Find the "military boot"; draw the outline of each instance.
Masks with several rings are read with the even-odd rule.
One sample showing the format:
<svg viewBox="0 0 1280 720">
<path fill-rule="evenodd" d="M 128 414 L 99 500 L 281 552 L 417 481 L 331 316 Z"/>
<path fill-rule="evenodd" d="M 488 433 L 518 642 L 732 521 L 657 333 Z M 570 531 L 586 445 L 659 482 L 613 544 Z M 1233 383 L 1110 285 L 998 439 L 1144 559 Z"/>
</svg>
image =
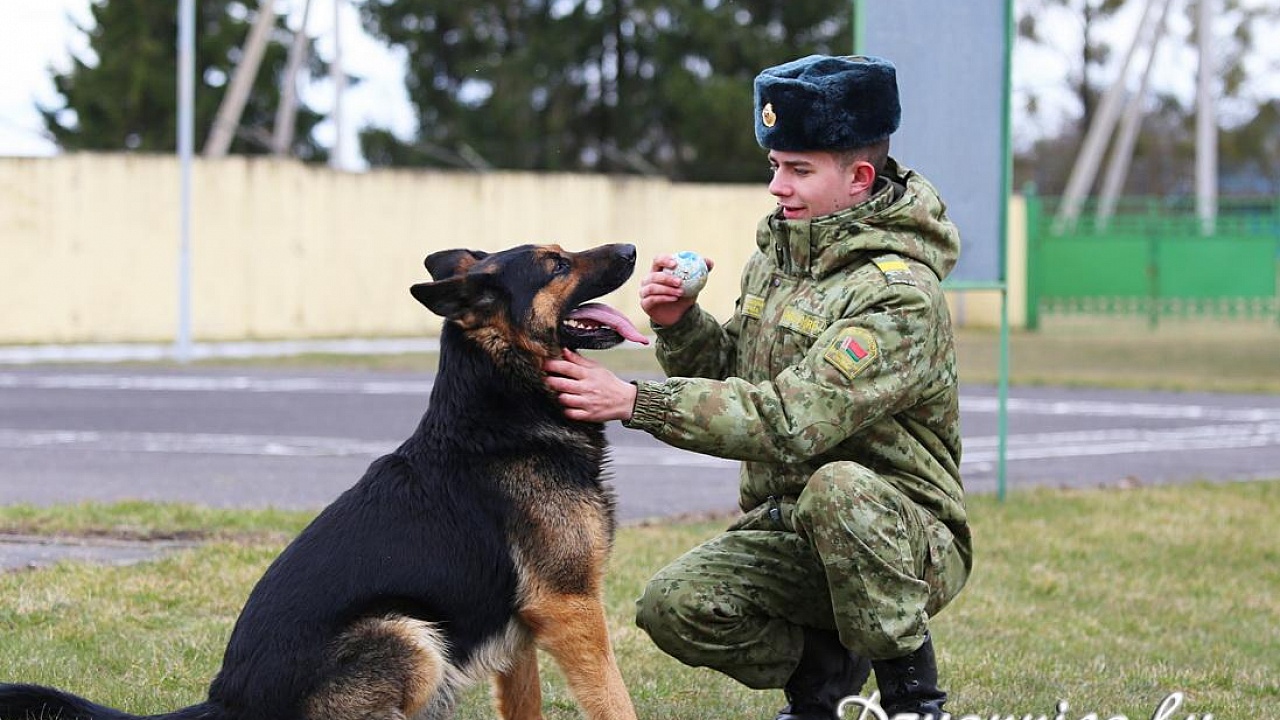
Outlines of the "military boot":
<svg viewBox="0 0 1280 720">
<path fill-rule="evenodd" d="M 930 636 L 926 634 L 925 642 L 917 650 L 904 657 L 872 662 L 881 696 L 880 705 L 888 718 L 900 714 L 913 713 L 922 720 L 929 718 L 937 720 L 943 717 L 942 707 L 948 696 L 937 687 L 937 666 L 933 647 Z"/>
<path fill-rule="evenodd" d="M 871 665 L 867 660 L 852 653 L 841 644 L 835 631 L 804 628 L 804 645 L 799 663 L 784 687 L 784 693 L 788 702 L 779 712 L 774 720 L 835 720 L 837 706 L 844 697 L 856 695 L 869 677 Z"/>
</svg>

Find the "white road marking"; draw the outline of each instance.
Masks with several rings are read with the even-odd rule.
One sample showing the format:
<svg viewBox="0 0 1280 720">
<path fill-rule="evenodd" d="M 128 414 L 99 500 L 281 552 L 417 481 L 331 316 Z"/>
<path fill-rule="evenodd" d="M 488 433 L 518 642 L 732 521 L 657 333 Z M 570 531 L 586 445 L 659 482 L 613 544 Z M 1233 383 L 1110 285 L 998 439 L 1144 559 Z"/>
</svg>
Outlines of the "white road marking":
<svg viewBox="0 0 1280 720">
<path fill-rule="evenodd" d="M 130 375 L 87 373 L 80 374 L 0 373 L 0 388 L 25 388 L 38 389 L 191 392 L 226 392 L 364 394 L 370 395 L 407 394 L 417 395 L 429 393 L 434 383 L 430 380 L 363 380 L 346 378 L 171 375 Z M 1041 400 L 1014 397 L 1008 400 L 1009 414 L 1096 417 L 1124 417 L 1172 420 L 1206 420 L 1236 422 L 1280 421 L 1280 403 L 1273 407 L 1244 407 L 1230 408 L 1199 404 L 1071 400 Z M 998 406 L 997 398 L 988 396 L 962 396 L 961 410 L 972 413 L 996 413 Z"/>
<path fill-rule="evenodd" d="M 1009 414 L 1090 417 L 1116 417 L 1165 420 L 1207 420 L 1245 422 L 1280 421 L 1280 401 L 1273 407 L 1222 407 L 1198 404 L 1069 400 L 1064 401 L 1010 398 L 1007 407 Z M 996 413 L 998 405 L 997 398 L 982 396 L 966 396 L 961 398 L 961 410 L 967 412 Z"/>
<path fill-rule="evenodd" d="M 1198 422 L 1191 426 L 1155 429 L 1125 428 L 1045 433 L 1010 434 L 1006 439 L 1007 460 L 1014 461 L 1280 446 L 1280 407 L 1223 407 L 1201 404 L 1009 398 L 1009 415 L 1039 415 Z M 329 437 L 186 433 L 0 429 L 0 448 L 21 450 L 54 447 L 90 451 L 246 455 L 272 457 L 378 456 L 397 447 L 401 440 L 374 441 Z M 80 373 L 0 373 L 0 388 L 176 392 L 312 393 L 378 395 L 428 395 L 433 385 L 432 380 L 364 380 L 352 378 Z M 610 461 L 617 466 L 685 466 L 732 468 L 738 463 L 669 447 L 613 446 Z M 982 471 L 997 460 L 998 436 L 964 437 L 963 464 L 971 471 Z M 987 396 L 963 396 L 960 404 L 965 413 L 996 413 L 998 399 Z"/>
<path fill-rule="evenodd" d="M 95 373 L 70 374 L 60 373 L 0 373 L 0 387 L 51 389 L 108 389 L 114 391 L 189 392 L 299 392 L 354 393 L 358 395 L 419 395 L 430 392 L 434 384 L 430 379 L 414 380 L 370 380 L 316 377 L 251 377 L 247 375 L 130 375 Z M 1009 397 L 1009 414 L 1097 416 L 1101 418 L 1139 418 L 1169 420 L 1224 420 L 1251 423 L 1266 420 L 1280 420 L 1280 407 L 1224 407 L 1166 402 L 1122 402 L 1102 400 L 1035 400 L 1031 398 Z M 968 413 L 997 413 L 997 398 L 989 396 L 965 396 L 960 398 L 960 407 Z"/>
<path fill-rule="evenodd" d="M 71 430 L 24 430 L 0 428 L 0 449 L 25 450 L 59 449 L 101 452 L 237 455 L 272 457 L 323 457 L 364 456 L 373 458 L 392 451 L 401 444 L 402 440 L 372 441 L 333 437 L 301 436 L 277 436 L 201 433 L 121 432 Z M 649 448 L 614 446 L 610 448 L 610 464 L 617 466 L 669 466 L 734 467 L 736 462 L 667 447 Z"/>
<path fill-rule="evenodd" d="M 0 449 L 19 450 L 63 449 L 102 452 L 237 455 L 268 457 L 332 457 L 355 456 L 376 457 L 397 448 L 400 440 L 374 441 L 334 437 L 247 435 L 237 434 L 0 429 Z M 1107 430 L 1010 435 L 1006 443 L 1008 461 L 1093 457 L 1113 455 L 1218 450 L 1280 446 L 1280 422 L 1251 425 L 1210 425 L 1154 430 L 1123 428 Z M 642 466 L 733 468 L 737 462 L 668 447 L 612 446 L 609 461 L 615 466 L 638 467 Z M 963 466 L 981 466 L 997 461 L 997 436 L 964 438 Z"/>
<path fill-rule="evenodd" d="M 52 448 L 104 452 L 190 454 L 239 455 L 278 457 L 367 456 L 375 457 L 395 449 L 401 441 L 369 441 L 331 437 L 244 435 L 236 434 L 90 431 L 68 430 L 26 430 L 0 429 L 0 448 L 18 450 Z"/>
<path fill-rule="evenodd" d="M 1124 454 L 1161 453 L 1280 446 L 1280 422 L 1269 422 L 1253 425 L 1208 425 L 1161 429 L 1120 428 L 1116 429 L 1011 435 L 1007 438 L 1006 459 L 1010 461 L 1102 456 Z M 964 438 L 962 465 L 996 462 L 998 458 L 998 436 Z"/>
<path fill-rule="evenodd" d="M 46 375 L 34 374 L 0 373 L 0 388 L 177 392 L 313 393 L 379 395 L 398 394 L 421 395 L 428 394 L 434 385 L 430 380 L 363 380 L 339 378 L 299 377 L 279 377 L 164 375 L 57 374 Z"/>
</svg>

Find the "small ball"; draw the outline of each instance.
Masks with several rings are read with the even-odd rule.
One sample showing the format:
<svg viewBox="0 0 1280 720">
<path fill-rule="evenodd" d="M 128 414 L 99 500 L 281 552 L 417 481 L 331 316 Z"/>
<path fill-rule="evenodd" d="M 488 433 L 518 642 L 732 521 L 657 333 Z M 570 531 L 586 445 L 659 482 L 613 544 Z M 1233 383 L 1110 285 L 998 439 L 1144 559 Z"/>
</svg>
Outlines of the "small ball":
<svg viewBox="0 0 1280 720">
<path fill-rule="evenodd" d="M 680 251 L 674 255 L 677 264 L 674 269 L 667 270 L 682 280 L 682 296 L 689 296 L 698 294 L 706 284 L 708 277 L 708 268 L 706 262 L 698 253 L 690 251 Z"/>
</svg>

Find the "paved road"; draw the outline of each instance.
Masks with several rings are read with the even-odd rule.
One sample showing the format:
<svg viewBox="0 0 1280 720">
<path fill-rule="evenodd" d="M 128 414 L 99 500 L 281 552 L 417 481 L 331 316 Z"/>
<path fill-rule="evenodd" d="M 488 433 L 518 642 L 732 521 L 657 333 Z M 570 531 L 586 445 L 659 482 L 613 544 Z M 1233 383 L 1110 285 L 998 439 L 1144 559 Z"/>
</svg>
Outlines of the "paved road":
<svg viewBox="0 0 1280 720">
<path fill-rule="evenodd" d="M 429 375 L 217 369 L 21 368 L 0 371 L 0 503 L 51 503 L 128 498 L 192 502 L 223 506 L 321 507 L 357 479 L 371 459 L 395 447 L 413 429 L 424 408 L 432 380 Z M 1009 405 L 1008 486 L 1179 482 L 1198 479 L 1224 480 L 1280 477 L 1280 396 L 1156 393 L 1042 388 L 1014 390 Z M 640 433 L 611 424 L 612 467 L 621 520 L 687 513 L 727 511 L 735 505 L 736 464 L 667 447 Z M 992 387 L 966 387 L 962 394 L 965 482 L 971 493 L 995 489 L 997 449 L 996 398 Z"/>
</svg>

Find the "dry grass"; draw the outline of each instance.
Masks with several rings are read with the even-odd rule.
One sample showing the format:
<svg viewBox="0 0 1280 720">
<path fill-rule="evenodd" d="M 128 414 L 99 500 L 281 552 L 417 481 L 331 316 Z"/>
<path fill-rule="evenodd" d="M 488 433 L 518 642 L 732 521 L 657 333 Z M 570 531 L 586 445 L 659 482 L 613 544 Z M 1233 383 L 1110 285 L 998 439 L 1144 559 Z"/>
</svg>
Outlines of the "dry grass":
<svg viewBox="0 0 1280 720">
<path fill-rule="evenodd" d="M 1273 323 L 1234 323 L 1169 322 L 1153 330 L 1137 321 L 1105 321 L 1057 322 L 1037 332 L 1014 332 L 1010 339 L 1010 379 L 1014 385 L 1050 385 L 1198 391 L 1280 393 L 1280 327 Z M 958 333 L 957 344 L 962 382 L 994 383 L 998 376 L 999 340 L 997 331 L 967 330 Z"/>
</svg>

